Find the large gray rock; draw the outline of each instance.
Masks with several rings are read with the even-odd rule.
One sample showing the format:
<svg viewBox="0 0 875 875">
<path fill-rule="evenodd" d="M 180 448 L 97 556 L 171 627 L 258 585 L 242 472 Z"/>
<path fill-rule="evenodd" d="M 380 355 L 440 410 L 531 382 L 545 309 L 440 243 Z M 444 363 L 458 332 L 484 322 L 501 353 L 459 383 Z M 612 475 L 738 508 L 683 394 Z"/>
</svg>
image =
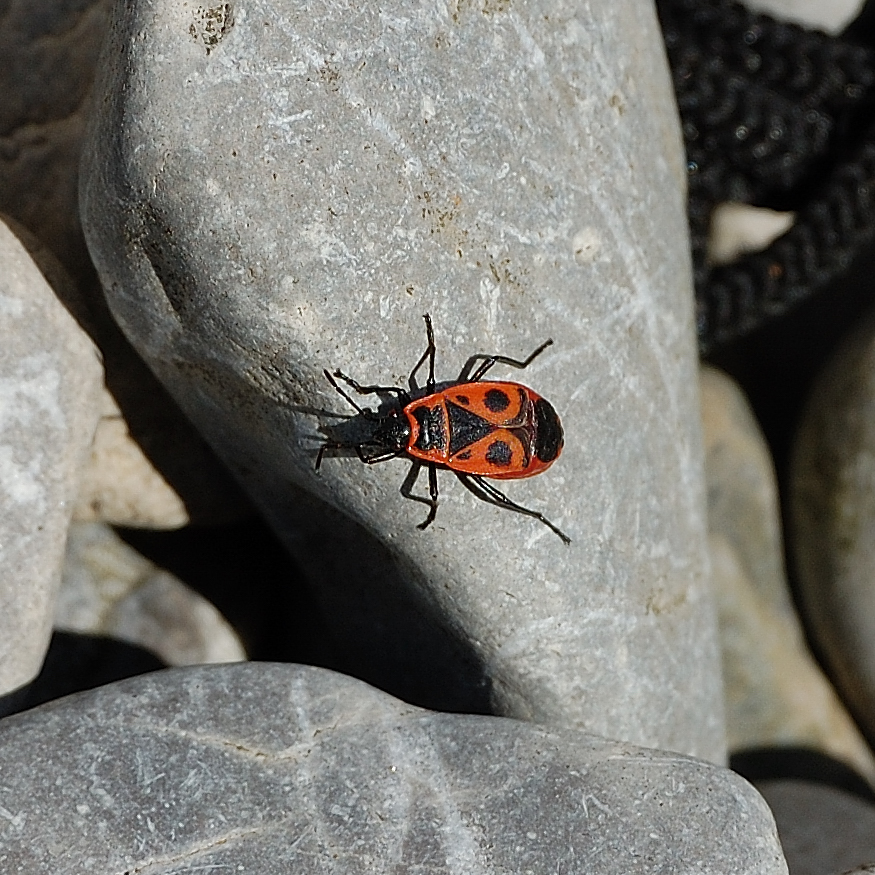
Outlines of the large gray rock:
<svg viewBox="0 0 875 875">
<path fill-rule="evenodd" d="M 635 748 L 569 730 L 554 731 L 507 719 L 432 713 L 410 707 L 359 682 L 323 670 L 294 666 L 248 664 L 158 672 L 56 702 L 0 722 L 0 773 L 4 775 L 0 843 L 4 871 L 72 875 L 146 871 L 159 875 L 187 870 L 280 873 L 369 873 L 428 872 L 437 875 L 486 875 L 490 873 L 736 873 L 742 875 L 779 875 L 786 872 L 769 810 L 754 789 L 732 772 L 678 755 Z"/>
<path fill-rule="evenodd" d="M 765 439 L 744 395 L 733 380 L 715 368 L 704 367 L 701 376 L 702 407 L 705 441 L 712 571 L 718 600 L 725 687 L 728 746 L 732 752 L 768 747 L 801 747 L 818 750 L 849 764 L 875 785 L 875 761 L 866 742 L 808 649 L 789 593 L 783 561 L 783 545 L 775 470 Z"/>
<path fill-rule="evenodd" d="M 118 4 L 98 88 L 99 111 L 83 168 L 83 206 L 87 236 L 115 315 L 133 343 L 229 465 L 305 567 L 356 672 L 405 698 L 466 710 L 484 709 L 723 760 L 724 747 L 714 612 L 708 587 L 695 350 L 683 197 L 684 161 L 654 11 L 635 2 L 493 4 L 444 7 L 408 2 L 345 8 L 290 0 L 221 5 L 210 12 L 166 0 Z M 556 341 L 525 373 L 496 366 L 495 378 L 522 379 L 557 405 L 567 431 L 564 454 L 547 474 L 507 487 L 512 499 L 541 511 L 573 538 L 570 549 L 538 521 L 478 502 L 450 476 L 441 477 L 441 505 L 433 527 L 417 531 L 426 509 L 397 495 L 407 464 L 361 465 L 353 455 L 326 458 L 320 476 L 313 469 L 320 430 L 351 410 L 326 382 L 321 369 L 338 367 L 364 382 L 401 385 L 425 347 L 424 312 L 436 323 L 439 379 L 452 378 L 473 352 L 525 356 L 549 336 Z"/>
<path fill-rule="evenodd" d="M 15 235 L 0 221 L 0 694 L 7 693 L 30 681 L 39 670 L 50 636 L 55 595 L 60 581 L 67 528 L 98 416 L 102 369 L 96 348 L 62 305 Z"/>
<path fill-rule="evenodd" d="M 875 737 L 875 463 L 875 318 L 870 316 L 843 344 L 816 382 L 799 428 L 794 453 L 790 494 L 795 558 L 802 606 L 813 634 L 837 684 L 869 737 Z"/>
</svg>

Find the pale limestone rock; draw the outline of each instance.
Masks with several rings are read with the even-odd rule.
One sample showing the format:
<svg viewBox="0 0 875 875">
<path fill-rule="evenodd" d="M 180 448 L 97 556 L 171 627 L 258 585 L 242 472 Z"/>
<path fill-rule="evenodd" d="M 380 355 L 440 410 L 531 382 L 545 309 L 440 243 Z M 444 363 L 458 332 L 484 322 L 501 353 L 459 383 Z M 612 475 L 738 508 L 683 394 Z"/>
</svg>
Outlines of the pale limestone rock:
<svg viewBox="0 0 875 875">
<path fill-rule="evenodd" d="M 743 394 L 731 378 L 714 368 L 704 367 L 701 376 L 702 401 L 708 483 L 710 544 L 713 576 L 718 599 L 727 707 L 727 733 L 730 751 L 773 746 L 803 746 L 822 751 L 850 765 L 875 784 L 875 760 L 849 715 L 807 649 L 789 594 L 783 562 L 782 539 L 774 469 L 765 441 Z"/>
<path fill-rule="evenodd" d="M 131 436 L 128 426 L 117 404 L 110 393 L 104 389 L 101 401 L 101 415 L 92 445 L 89 463 L 84 473 L 82 486 L 74 512 L 74 519 L 79 522 L 105 522 L 115 525 L 138 528 L 173 529 L 181 527 L 190 522 L 189 514 L 182 499 L 144 454 L 143 450 Z"/>
<path fill-rule="evenodd" d="M 50 636 L 54 601 L 60 579 L 66 535 L 80 479 L 98 418 L 102 368 L 96 348 L 62 305 L 16 236 L 0 221 L 0 479 L 0 694 L 10 692 L 30 681 L 38 673 Z"/>
<path fill-rule="evenodd" d="M 712 213 L 708 247 L 708 259 L 712 264 L 721 265 L 730 263 L 743 255 L 763 250 L 777 238 L 789 230 L 795 220 L 795 212 L 781 212 L 739 203 L 726 202 L 717 206 Z"/>
<path fill-rule="evenodd" d="M 118 639 L 151 651 L 166 664 L 174 666 L 245 660 L 246 655 L 238 636 L 214 606 L 171 574 L 157 567 L 126 544 L 107 525 L 80 523 L 71 527 L 66 550 L 66 558 L 54 625 L 59 630 Z"/>
<path fill-rule="evenodd" d="M 753 11 L 765 13 L 779 19 L 794 22 L 806 27 L 825 31 L 834 34 L 840 33 L 859 13 L 863 6 L 863 0 L 749 0 L 745 5 Z"/>
</svg>

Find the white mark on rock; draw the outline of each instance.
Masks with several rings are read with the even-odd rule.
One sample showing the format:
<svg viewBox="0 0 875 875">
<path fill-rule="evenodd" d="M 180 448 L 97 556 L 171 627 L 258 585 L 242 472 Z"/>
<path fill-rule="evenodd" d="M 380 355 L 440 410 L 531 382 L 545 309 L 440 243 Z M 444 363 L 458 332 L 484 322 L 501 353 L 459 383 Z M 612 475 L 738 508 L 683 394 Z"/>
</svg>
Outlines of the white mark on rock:
<svg viewBox="0 0 875 875">
<path fill-rule="evenodd" d="M 431 120 L 436 114 L 436 110 L 433 98 L 429 95 L 423 95 L 421 102 L 421 112 L 423 120 L 427 122 Z"/>
<path fill-rule="evenodd" d="M 24 304 L 23 300 L 16 296 L 0 295 L 0 316 L 12 318 L 21 318 L 24 312 Z"/>
<path fill-rule="evenodd" d="M 498 308 L 498 304 L 501 293 L 500 285 L 485 277 L 480 280 L 479 292 L 481 299 L 485 304 L 487 316 L 487 333 L 491 335 L 495 332 L 497 324 Z"/>
<path fill-rule="evenodd" d="M 354 269 L 357 259 L 341 239 L 329 232 L 324 222 L 318 221 L 305 225 L 301 230 L 301 235 L 311 246 L 315 250 L 315 254 L 325 263 L 346 266 Z"/>
<path fill-rule="evenodd" d="M 577 232 L 574 236 L 572 242 L 572 247 L 574 258 L 577 263 L 582 265 L 591 264 L 596 258 L 602 246 L 602 239 L 597 229 L 591 226 L 587 226 Z"/>
<path fill-rule="evenodd" d="M 313 115 L 313 111 L 308 109 L 282 118 L 274 119 L 269 120 L 274 124 L 284 125 L 293 123 L 307 118 Z"/>
<path fill-rule="evenodd" d="M 615 816 L 614 812 L 606 805 L 599 800 L 595 795 L 590 793 L 591 794 L 584 794 L 581 801 L 587 817 L 588 817 L 588 810 L 587 801 L 590 801 L 600 811 L 610 816 Z"/>
<path fill-rule="evenodd" d="M 394 151 L 404 159 L 405 173 L 421 177 L 424 172 L 421 160 L 413 154 L 401 135 L 390 123 L 382 113 L 371 110 L 367 113 L 367 117 L 372 127 L 388 141 Z"/>
<path fill-rule="evenodd" d="M 26 819 L 26 815 L 21 812 L 14 814 L 3 806 L 0 806 L 0 817 L 8 821 L 16 830 L 21 831 L 25 825 Z"/>
<path fill-rule="evenodd" d="M 546 68 L 546 59 L 545 54 L 536 41 L 519 16 L 513 14 L 510 19 L 520 41 L 521 46 L 528 57 L 528 61 L 531 67 L 543 70 Z"/>
<path fill-rule="evenodd" d="M 496 180 L 500 180 L 504 179 L 508 175 L 510 168 L 509 164 L 506 162 L 501 165 L 501 166 L 495 177 Z"/>
<path fill-rule="evenodd" d="M 0 450 L 0 484 L 2 484 L 2 495 L 17 505 L 35 505 L 37 510 L 41 513 L 44 508 L 45 492 L 42 480 L 44 472 L 32 461 L 30 466 L 26 466 L 19 463 L 14 459 L 12 448 L 4 445 Z"/>
</svg>

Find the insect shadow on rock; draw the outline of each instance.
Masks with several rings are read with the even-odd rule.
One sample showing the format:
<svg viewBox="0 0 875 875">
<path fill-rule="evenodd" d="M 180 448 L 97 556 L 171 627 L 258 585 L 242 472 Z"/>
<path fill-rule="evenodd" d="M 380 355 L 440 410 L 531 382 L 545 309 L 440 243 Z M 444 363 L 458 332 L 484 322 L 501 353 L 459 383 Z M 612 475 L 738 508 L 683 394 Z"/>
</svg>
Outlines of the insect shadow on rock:
<svg viewBox="0 0 875 875">
<path fill-rule="evenodd" d="M 571 539 L 543 515 L 514 502 L 487 480 L 521 479 L 542 473 L 557 459 L 563 447 L 563 429 L 553 406 L 530 388 L 514 382 L 483 381 L 483 377 L 496 363 L 524 369 L 554 341 L 548 339 L 523 361 L 500 355 L 476 354 L 469 358 L 456 380 L 437 384 L 434 375 L 436 345 L 430 316 L 425 314 L 428 345 L 409 376 L 409 390 L 391 386 L 362 385 L 339 370 L 323 372 L 333 387 L 360 414 L 344 424 L 324 429 L 330 438 L 320 447 L 315 466 L 318 472 L 327 451 L 353 450 L 364 464 L 374 464 L 405 455 L 413 463 L 399 490 L 405 498 L 429 505 L 428 517 L 417 528 L 426 529 L 435 519 L 439 498 L 437 469 L 451 470 L 465 487 L 482 501 L 538 519 L 569 545 Z M 341 381 L 361 395 L 376 395 L 384 400 L 376 411 L 361 407 L 337 381 Z M 423 465 L 428 467 L 429 497 L 414 495 L 412 491 Z M 417 386 L 416 374 L 428 361 L 428 377 L 424 389 Z"/>
</svg>

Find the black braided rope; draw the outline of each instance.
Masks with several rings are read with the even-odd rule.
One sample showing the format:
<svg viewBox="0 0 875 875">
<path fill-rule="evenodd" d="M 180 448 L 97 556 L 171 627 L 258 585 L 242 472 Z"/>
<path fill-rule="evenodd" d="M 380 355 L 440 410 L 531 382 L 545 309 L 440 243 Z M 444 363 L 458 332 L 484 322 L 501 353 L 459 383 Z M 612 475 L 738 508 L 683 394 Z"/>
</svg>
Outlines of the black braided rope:
<svg viewBox="0 0 875 875">
<path fill-rule="evenodd" d="M 857 254 L 875 241 L 875 78 L 875 52 L 865 47 L 752 12 L 728 0 L 657 0 L 680 113 L 689 168 L 689 212 L 700 346 L 704 352 L 751 331 L 831 284 L 847 270 Z M 730 265 L 711 268 L 706 261 L 709 225 L 714 206 L 727 200 L 798 211 L 794 226 L 764 251 L 745 256 Z"/>
</svg>

